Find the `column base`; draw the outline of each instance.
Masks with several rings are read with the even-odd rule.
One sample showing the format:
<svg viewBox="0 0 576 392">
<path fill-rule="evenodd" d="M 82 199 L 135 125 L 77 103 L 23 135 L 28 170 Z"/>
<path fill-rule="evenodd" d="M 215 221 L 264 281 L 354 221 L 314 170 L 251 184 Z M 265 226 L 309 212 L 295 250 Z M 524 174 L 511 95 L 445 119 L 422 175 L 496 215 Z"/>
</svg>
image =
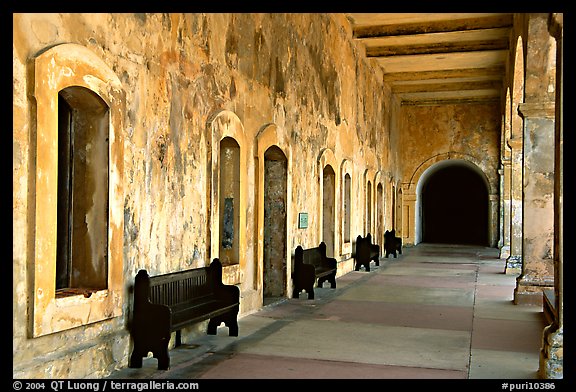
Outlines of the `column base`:
<svg viewBox="0 0 576 392">
<path fill-rule="evenodd" d="M 505 245 L 505 246 L 500 247 L 500 253 L 499 258 L 505 260 L 507 260 L 510 256 L 510 247 L 509 245 Z"/>
<path fill-rule="evenodd" d="M 555 323 L 546 327 L 543 332 L 543 341 L 542 348 L 540 352 L 539 373 L 540 378 L 547 379 L 563 379 L 563 328 L 559 328 Z"/>
<path fill-rule="evenodd" d="M 505 273 L 508 274 L 518 274 L 522 272 L 522 256 L 520 255 L 509 255 L 506 260 L 506 264 Z"/>
<path fill-rule="evenodd" d="M 517 283 L 514 292 L 514 303 L 517 305 L 531 305 L 543 307 L 544 303 L 544 299 L 543 292 L 546 290 L 554 290 L 554 283 L 553 279 L 541 278 L 537 279 L 533 277 L 525 275 L 522 275 L 517 278 Z"/>
<path fill-rule="evenodd" d="M 516 289 L 514 293 L 514 304 L 519 305 L 539 306 L 543 306 L 543 296 L 542 292 L 523 292 Z"/>
</svg>

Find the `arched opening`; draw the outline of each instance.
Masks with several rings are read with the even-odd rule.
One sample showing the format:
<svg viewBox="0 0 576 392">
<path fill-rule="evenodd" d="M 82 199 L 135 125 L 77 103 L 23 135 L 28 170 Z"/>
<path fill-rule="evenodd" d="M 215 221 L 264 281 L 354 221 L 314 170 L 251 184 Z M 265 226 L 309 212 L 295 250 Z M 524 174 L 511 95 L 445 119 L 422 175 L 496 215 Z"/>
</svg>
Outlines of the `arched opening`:
<svg viewBox="0 0 576 392">
<path fill-rule="evenodd" d="M 346 173 L 344 179 L 344 204 L 343 202 L 344 214 L 343 236 L 345 244 L 351 242 L 350 232 L 351 234 L 351 177 L 349 173 Z"/>
<path fill-rule="evenodd" d="M 60 91 L 58 97 L 58 169 L 56 283 L 56 295 L 65 295 L 77 293 L 79 289 L 103 289 L 107 288 L 108 231 L 109 115 L 109 106 L 94 92 L 82 86 L 71 86 Z"/>
<path fill-rule="evenodd" d="M 326 165 L 323 170 L 323 204 L 322 241 L 327 245 L 327 256 L 334 257 L 335 218 L 335 172 L 331 165 Z"/>
<path fill-rule="evenodd" d="M 420 194 L 421 202 L 421 230 L 423 242 L 434 243 L 466 244 L 488 246 L 488 232 L 489 204 L 487 184 L 484 178 L 471 165 L 460 162 L 452 164 L 438 164 L 421 179 L 422 183 Z"/>
<path fill-rule="evenodd" d="M 385 221 L 384 218 L 384 192 L 383 188 L 382 183 L 378 183 L 377 187 L 376 198 L 376 220 L 375 224 L 376 224 L 374 240 L 375 244 L 383 245 Z M 382 245 L 380 249 L 383 249 Z"/>
<path fill-rule="evenodd" d="M 263 237 L 264 241 L 263 252 L 263 294 L 264 300 L 275 297 L 284 297 L 286 292 L 287 268 L 286 261 L 287 239 L 287 175 L 288 171 L 287 164 L 287 159 L 282 150 L 276 146 L 270 146 L 264 154 L 264 224 Z"/>
<path fill-rule="evenodd" d="M 366 235 L 370 233 L 371 235 L 372 221 L 372 185 L 371 181 L 367 181 L 366 192 L 366 218 L 365 222 L 366 222 L 365 232 L 364 234 Z"/>
<path fill-rule="evenodd" d="M 391 206 L 392 204 L 391 211 L 391 224 L 390 228 L 386 228 L 389 230 L 392 229 L 396 230 L 396 210 L 397 206 L 396 197 L 396 190 L 394 185 L 392 185 L 391 196 Z"/>
<path fill-rule="evenodd" d="M 226 266 L 239 263 L 239 243 L 238 239 L 239 235 L 240 201 L 240 148 L 237 142 L 231 137 L 224 137 L 220 143 L 220 209 L 219 258 L 223 265 Z"/>
</svg>

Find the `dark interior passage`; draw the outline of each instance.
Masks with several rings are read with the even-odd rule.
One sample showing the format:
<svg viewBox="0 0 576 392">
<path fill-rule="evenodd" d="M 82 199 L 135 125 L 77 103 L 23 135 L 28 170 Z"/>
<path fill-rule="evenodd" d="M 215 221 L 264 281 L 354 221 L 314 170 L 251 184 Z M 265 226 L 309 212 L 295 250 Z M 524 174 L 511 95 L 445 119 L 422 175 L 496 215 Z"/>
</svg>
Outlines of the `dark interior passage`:
<svg viewBox="0 0 576 392">
<path fill-rule="evenodd" d="M 488 193 L 486 185 L 480 175 L 470 168 L 462 165 L 453 165 L 441 169 L 429 175 L 422 189 L 422 234 L 423 242 L 438 243 L 466 244 L 488 246 Z"/>
</svg>

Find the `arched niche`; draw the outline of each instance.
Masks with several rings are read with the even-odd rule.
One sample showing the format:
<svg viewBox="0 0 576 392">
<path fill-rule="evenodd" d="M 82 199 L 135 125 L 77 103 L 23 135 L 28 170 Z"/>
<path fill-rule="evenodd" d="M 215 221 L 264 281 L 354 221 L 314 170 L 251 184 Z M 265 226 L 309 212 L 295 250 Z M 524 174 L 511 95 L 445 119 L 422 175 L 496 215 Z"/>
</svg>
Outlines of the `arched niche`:
<svg viewBox="0 0 576 392">
<path fill-rule="evenodd" d="M 269 180 L 267 174 L 270 169 L 267 164 L 275 165 L 278 161 L 282 166 L 278 169 L 284 171 L 284 162 L 285 160 L 286 182 L 282 187 L 281 192 L 285 198 L 285 247 L 281 262 L 285 267 L 283 279 L 286 284 L 284 294 L 292 292 L 292 283 L 288 273 L 292 270 L 291 250 L 295 247 L 292 242 L 293 222 L 293 215 L 290 200 L 292 193 L 292 178 L 290 174 L 292 170 L 292 155 L 289 140 L 285 137 L 286 133 L 279 129 L 276 124 L 270 123 L 261 127 L 256 137 L 255 157 L 257 161 L 256 189 L 257 219 L 257 261 L 254 271 L 254 290 L 262 290 L 262 298 L 267 295 L 264 291 L 264 278 L 266 252 L 264 248 L 266 219 L 267 204 L 266 199 L 266 185 Z"/>
<path fill-rule="evenodd" d="M 208 164 L 207 203 L 208 214 L 207 231 L 208 235 L 207 246 L 208 263 L 215 258 L 223 258 L 223 280 L 225 284 L 237 284 L 242 283 L 246 267 L 246 233 L 247 187 L 247 145 L 243 123 L 234 112 L 227 110 L 221 110 L 209 117 L 206 128 L 208 133 L 206 140 L 210 141 L 207 160 Z"/>
<path fill-rule="evenodd" d="M 352 218 L 354 213 L 352 200 L 353 178 L 353 165 L 352 161 L 348 159 L 344 159 L 341 164 L 340 168 L 341 178 L 341 204 L 342 208 L 341 221 L 340 240 L 341 254 L 352 254 Z"/>
<path fill-rule="evenodd" d="M 336 236 L 339 218 L 339 208 L 338 195 L 340 187 L 340 177 L 337 172 L 339 167 L 332 149 L 324 148 L 320 153 L 318 161 L 319 200 L 318 207 L 319 205 L 318 218 L 320 223 L 319 228 L 319 244 L 322 240 L 327 246 L 327 256 L 332 257 L 340 252 Z"/>
<path fill-rule="evenodd" d="M 124 286 L 123 240 L 124 226 L 124 192 L 123 188 L 124 158 L 122 133 L 125 108 L 125 93 L 118 77 L 108 65 L 88 48 L 77 44 L 60 44 L 43 51 L 33 59 L 34 75 L 33 93 L 36 104 L 34 130 L 36 138 L 34 191 L 31 196 L 35 205 L 35 215 L 31 223 L 34 253 L 32 306 L 30 336 L 36 337 L 112 318 L 122 314 Z M 106 261 L 99 288 L 87 296 L 83 292 L 62 296 L 56 293 L 58 212 L 59 184 L 59 154 L 62 150 L 62 144 L 58 140 L 64 126 L 59 121 L 59 111 L 62 116 L 75 116 L 91 127 L 97 127 L 99 135 L 86 143 L 98 143 L 92 148 L 102 150 L 98 161 L 102 164 L 95 171 L 106 171 L 94 177 L 103 188 L 94 193 L 95 201 L 103 204 L 99 214 L 107 215 L 107 222 L 100 240 L 104 241 Z M 67 105 L 69 109 L 61 110 L 63 105 Z M 91 215 L 87 205 L 86 216 Z"/>
</svg>

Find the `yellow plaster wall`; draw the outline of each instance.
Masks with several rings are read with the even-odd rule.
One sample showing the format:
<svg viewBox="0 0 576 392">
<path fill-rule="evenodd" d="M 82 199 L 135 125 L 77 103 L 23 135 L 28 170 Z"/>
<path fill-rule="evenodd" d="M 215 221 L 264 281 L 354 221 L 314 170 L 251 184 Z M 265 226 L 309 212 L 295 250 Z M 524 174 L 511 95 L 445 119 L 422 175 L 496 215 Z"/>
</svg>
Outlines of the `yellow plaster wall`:
<svg viewBox="0 0 576 392">
<path fill-rule="evenodd" d="M 374 89 L 374 85 L 381 85 L 382 73 L 358 57 L 351 31 L 340 15 L 320 14 L 13 14 L 13 247 L 14 339 L 13 372 L 15 377 L 102 377 L 113 369 L 126 366 L 131 347 L 129 332 L 133 277 L 142 268 L 154 274 L 206 265 L 212 256 L 212 174 L 218 163 L 212 156 L 214 137 L 211 120 L 224 110 L 234 115 L 242 126 L 245 140 L 240 143 L 246 158 L 242 168 L 245 193 L 242 270 L 232 271 L 223 278 L 239 286 L 243 293 L 242 315 L 257 310 L 262 304 L 258 223 L 257 132 L 272 123 L 281 148 L 290 147 L 288 245 L 291 255 L 296 245 L 315 246 L 319 243 L 320 221 L 318 164 L 323 149 L 333 151 L 336 180 L 341 179 L 340 167 L 345 158 L 351 162 L 352 182 L 352 205 L 364 208 L 364 171 L 390 171 L 389 153 L 391 136 L 390 91 Z M 122 178 L 123 198 L 112 206 L 111 215 L 123 217 L 122 234 L 111 243 L 123 259 L 122 312 L 109 319 L 33 338 L 29 330 L 34 308 L 31 303 L 36 255 L 34 251 L 36 213 L 41 220 L 44 212 L 36 209 L 35 169 L 43 158 L 36 156 L 36 108 L 33 95 L 35 59 L 50 47 L 70 42 L 91 52 L 118 77 L 124 95 L 122 129 L 118 130 L 123 149 Z M 362 213 L 352 214 L 351 239 L 363 231 Z M 309 228 L 297 229 L 298 212 L 309 212 Z M 336 254 L 345 269 L 353 264 L 348 258 Z M 191 328 L 191 333 L 203 333 L 203 328 Z M 341 200 L 340 189 L 336 189 L 337 202 Z"/>
</svg>

